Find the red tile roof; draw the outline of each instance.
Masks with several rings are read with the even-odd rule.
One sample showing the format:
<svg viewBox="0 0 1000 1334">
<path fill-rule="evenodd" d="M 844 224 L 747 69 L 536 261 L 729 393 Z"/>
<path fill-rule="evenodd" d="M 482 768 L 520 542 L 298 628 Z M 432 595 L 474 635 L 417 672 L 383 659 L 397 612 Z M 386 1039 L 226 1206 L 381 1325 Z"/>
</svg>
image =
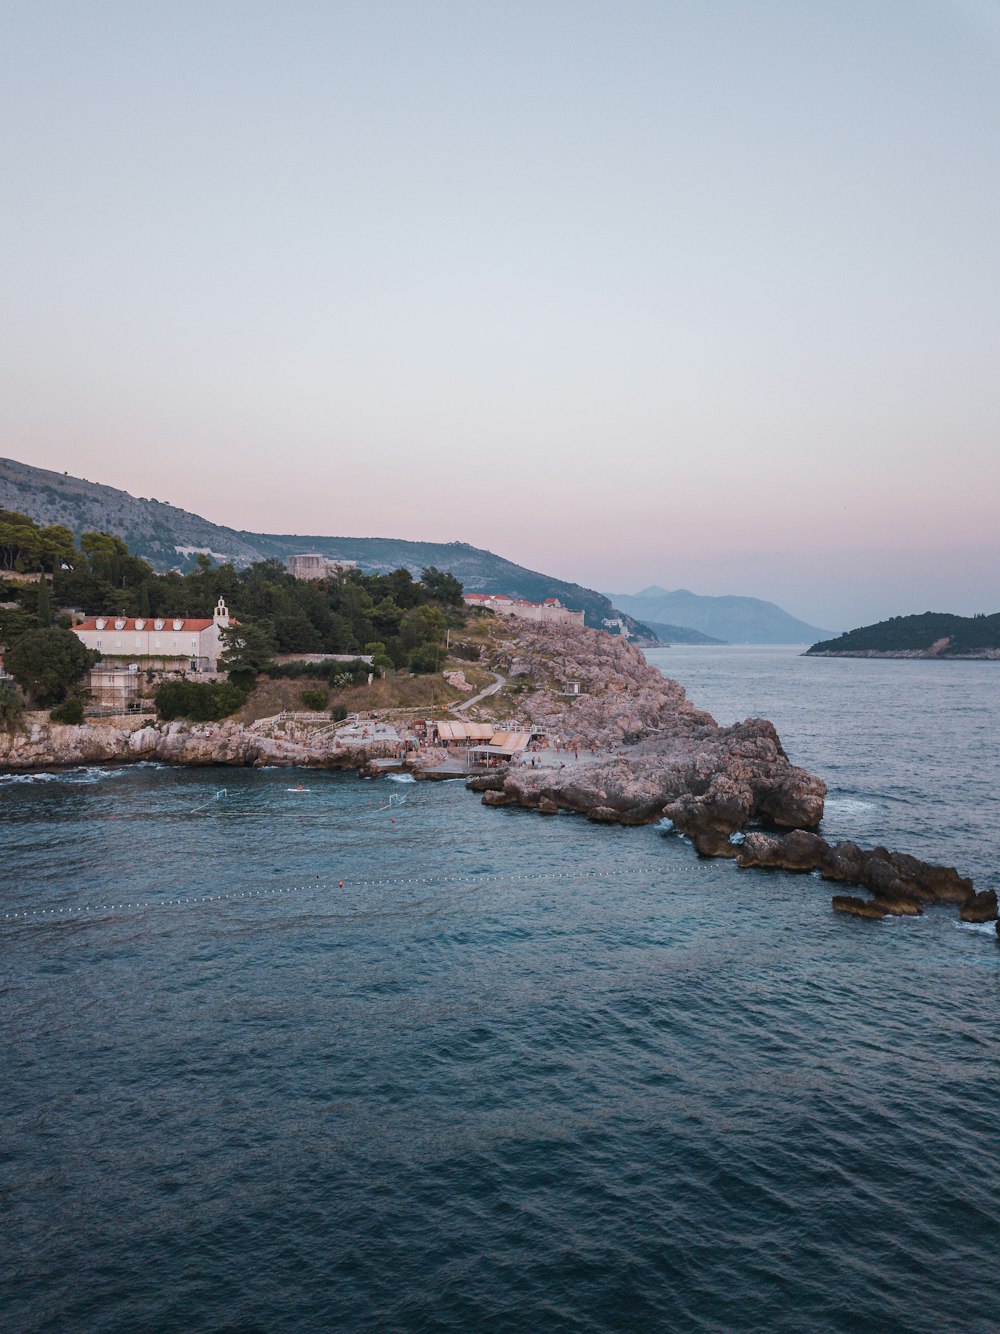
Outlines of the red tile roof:
<svg viewBox="0 0 1000 1334">
<path fill-rule="evenodd" d="M 154 621 L 161 618 L 137 618 L 143 621 L 141 629 L 137 629 L 135 618 L 118 618 L 110 616 L 100 618 L 92 617 L 73 627 L 75 630 L 96 631 L 100 630 L 118 633 L 191 633 L 200 632 L 212 626 L 214 622 L 210 619 L 180 619 L 180 629 L 174 630 L 174 618 L 162 618 L 163 625 L 158 631 Z M 104 620 L 104 625 L 98 628 L 97 619 Z M 123 620 L 123 624 L 119 630 L 117 620 Z"/>
</svg>

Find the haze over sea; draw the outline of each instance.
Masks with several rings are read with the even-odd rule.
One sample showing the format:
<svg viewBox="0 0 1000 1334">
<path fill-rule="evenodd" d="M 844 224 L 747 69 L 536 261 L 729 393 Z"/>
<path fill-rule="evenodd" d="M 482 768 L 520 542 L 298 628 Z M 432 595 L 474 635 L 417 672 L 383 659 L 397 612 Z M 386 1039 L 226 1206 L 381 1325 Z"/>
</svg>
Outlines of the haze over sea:
<svg viewBox="0 0 1000 1334">
<path fill-rule="evenodd" d="M 952 909 L 879 924 L 838 917 L 820 880 L 699 860 L 686 842 L 660 827 L 625 829 L 484 807 L 458 783 L 365 782 L 339 773 L 131 768 L 0 777 L 4 1041 L 2 1310 L 6 1330 L 570 1330 L 996 1330 L 1000 1324 L 1000 1158 L 998 1154 L 1000 954 L 992 929 L 960 926 Z M 649 655 L 722 722 L 754 714 L 773 719 L 792 758 L 829 781 L 826 835 L 911 850 L 996 886 L 1000 666 L 990 663 L 802 659 L 793 648 L 679 648 Z"/>
</svg>

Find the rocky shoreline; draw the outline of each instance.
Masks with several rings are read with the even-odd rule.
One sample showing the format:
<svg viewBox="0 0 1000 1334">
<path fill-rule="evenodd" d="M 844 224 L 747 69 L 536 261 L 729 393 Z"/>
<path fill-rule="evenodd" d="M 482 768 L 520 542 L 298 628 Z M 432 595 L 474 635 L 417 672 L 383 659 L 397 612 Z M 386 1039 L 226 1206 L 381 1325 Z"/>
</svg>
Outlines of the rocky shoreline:
<svg viewBox="0 0 1000 1334">
<path fill-rule="evenodd" d="M 888 659 L 950 661 L 1000 661 L 1000 649 L 989 648 L 964 652 L 951 652 L 935 648 L 918 650 L 823 650 L 808 650 L 801 655 L 816 658 Z"/>
<path fill-rule="evenodd" d="M 818 873 L 824 879 L 869 889 L 872 899 L 834 895 L 833 908 L 862 917 L 918 913 L 927 902 L 957 904 L 964 920 L 982 922 L 997 918 L 996 893 L 976 890 L 952 868 L 933 867 L 905 854 L 842 843 L 832 847 L 816 833 L 823 816 L 826 787 L 822 780 L 790 762 L 772 723 L 760 718 L 723 728 L 689 701 L 683 688 L 648 664 L 638 648 L 618 638 L 580 627 L 539 627 L 523 622 L 495 627 L 482 663 L 507 681 L 508 694 L 501 702 L 482 700 L 478 713 L 497 706 L 516 709 L 520 728 L 552 738 L 546 751 L 469 778 L 467 785 L 489 806 L 516 806 L 545 815 L 574 811 L 599 822 L 639 825 L 669 820 L 701 856 L 734 858 L 736 865 Z M 148 723 L 57 725 L 36 716 L 20 731 L 0 733 L 0 770 L 23 771 L 63 766 L 154 761 L 176 765 L 295 766 L 377 773 L 390 761 L 421 779 L 446 775 L 442 751 L 402 748 L 397 740 L 345 738 L 277 718 L 253 724 Z"/>
</svg>

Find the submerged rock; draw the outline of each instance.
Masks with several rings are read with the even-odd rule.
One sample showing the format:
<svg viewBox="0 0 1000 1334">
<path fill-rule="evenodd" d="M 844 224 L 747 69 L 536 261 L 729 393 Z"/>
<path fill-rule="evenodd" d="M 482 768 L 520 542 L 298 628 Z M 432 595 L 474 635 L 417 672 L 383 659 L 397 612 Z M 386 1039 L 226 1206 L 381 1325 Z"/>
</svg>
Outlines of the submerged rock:
<svg viewBox="0 0 1000 1334">
<path fill-rule="evenodd" d="M 832 906 L 835 911 L 859 917 L 882 920 L 886 915 L 886 911 L 878 905 L 877 901 L 851 896 L 832 896 Z"/>
<path fill-rule="evenodd" d="M 885 914 L 897 916 L 913 916 L 922 915 L 923 909 L 920 903 L 913 898 L 906 895 L 896 895 L 891 897 L 880 896 L 872 900 L 872 905 L 882 910 Z"/>
</svg>

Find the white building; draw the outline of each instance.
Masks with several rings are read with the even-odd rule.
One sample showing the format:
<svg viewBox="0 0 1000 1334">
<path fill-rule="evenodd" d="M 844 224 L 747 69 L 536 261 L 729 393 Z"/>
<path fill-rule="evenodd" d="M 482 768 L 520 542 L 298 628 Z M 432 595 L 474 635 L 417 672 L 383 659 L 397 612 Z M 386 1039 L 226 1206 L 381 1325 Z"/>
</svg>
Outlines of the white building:
<svg viewBox="0 0 1000 1334">
<path fill-rule="evenodd" d="M 285 561 L 286 572 L 301 580 L 320 580 L 334 576 L 343 571 L 356 569 L 358 564 L 354 561 L 331 559 L 319 553 L 305 553 L 288 556 Z"/>
<path fill-rule="evenodd" d="M 584 624 L 585 612 L 564 608 L 557 598 L 548 598 L 541 604 L 504 595 L 476 593 L 465 593 L 462 598 L 467 606 L 481 608 L 495 613 L 546 624 Z"/>
<path fill-rule="evenodd" d="M 92 617 L 72 628 L 86 646 L 100 653 L 103 662 L 120 667 L 133 663 L 156 670 L 198 672 L 216 672 L 223 647 L 220 632 L 232 623 L 226 606 L 221 596 L 211 619 L 173 618 L 132 618 L 109 616 Z"/>
</svg>

